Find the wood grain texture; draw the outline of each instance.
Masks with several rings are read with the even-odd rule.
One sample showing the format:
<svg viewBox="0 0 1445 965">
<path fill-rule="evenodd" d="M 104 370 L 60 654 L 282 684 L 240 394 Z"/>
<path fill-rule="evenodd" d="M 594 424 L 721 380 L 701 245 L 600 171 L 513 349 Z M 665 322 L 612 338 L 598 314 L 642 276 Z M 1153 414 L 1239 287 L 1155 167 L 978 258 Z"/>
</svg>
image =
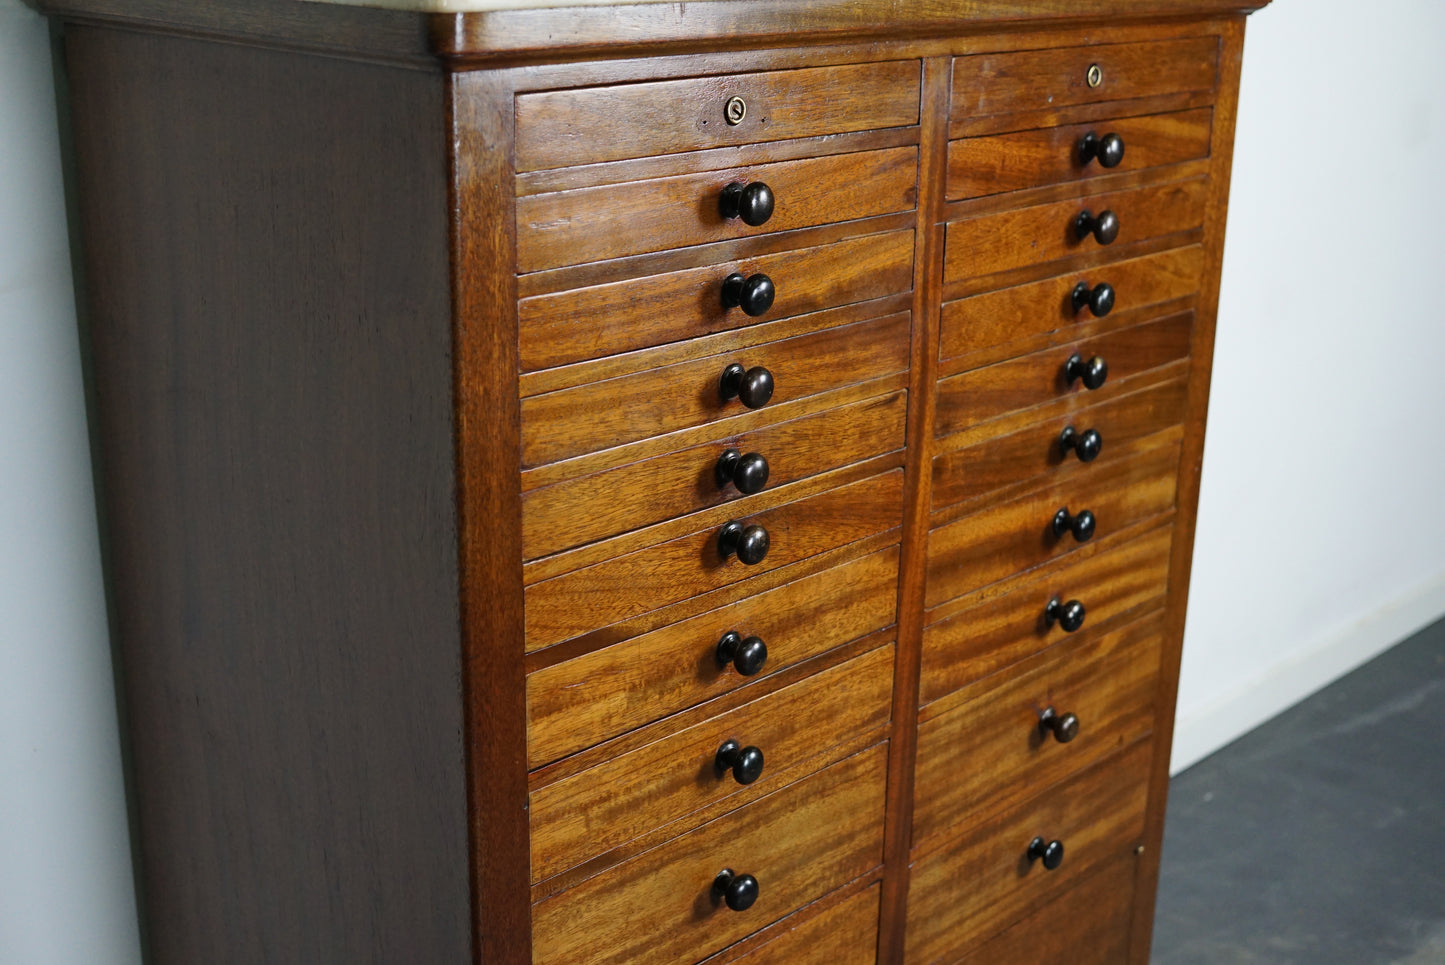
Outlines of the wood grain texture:
<svg viewBox="0 0 1445 965">
<path fill-rule="evenodd" d="M 539 881 L 687 815 L 732 798 L 744 799 L 769 793 L 842 756 L 848 739 L 868 732 L 889 720 L 892 686 L 893 647 L 884 646 L 594 767 L 532 791 L 530 801 L 533 881 Z M 717 770 L 714 762 L 720 745 L 729 740 L 761 749 L 764 757 L 763 775 L 750 785 L 740 785 L 730 772 Z"/>
<path fill-rule="evenodd" d="M 868 217 L 907 210 L 915 206 L 917 190 L 917 148 L 905 147 L 710 171 L 694 174 L 517 198 L 517 270 L 527 272 Z M 720 217 L 718 195 L 729 183 L 758 181 L 769 184 L 776 199 L 772 217 L 760 228 Z"/>
<path fill-rule="evenodd" d="M 535 672 L 528 677 L 529 759 L 535 767 L 724 693 L 753 686 L 813 656 L 894 622 L 898 552 L 892 547 L 757 594 L 742 601 Z M 715 657 L 718 639 L 731 630 L 761 637 L 769 648 L 767 662 L 758 676 L 744 679 L 731 665 L 720 668 Z"/>
<path fill-rule="evenodd" d="M 750 413 L 739 399 L 722 399 L 718 381 L 728 364 L 767 368 L 773 374 L 774 388 L 770 403 L 758 412 L 778 413 L 787 403 L 908 368 L 909 314 L 902 313 L 751 347 L 745 350 L 647 369 L 635 374 L 531 397 L 522 401 L 522 465 L 536 466 L 699 425 L 716 424 L 716 438 L 728 436 L 727 420 Z"/>
<path fill-rule="evenodd" d="M 649 965 L 702 958 L 861 875 L 881 861 L 886 745 L 878 745 L 642 855 L 533 907 L 535 960 L 538 965 Z M 733 912 L 712 897 L 712 880 L 724 868 L 756 876 L 760 884 L 758 901 L 746 912 Z"/>
<path fill-rule="evenodd" d="M 1146 740 L 1063 784 L 1041 789 L 1040 796 L 998 816 L 958 815 L 964 835 L 916 858 L 909 907 L 907 962 L 953 962 L 1010 924 L 1059 895 L 1094 869 L 1125 858 L 1142 841 L 1149 769 L 1154 742 Z M 1064 842 L 1064 864 L 1051 872 L 1027 858 L 1028 844 L 1036 836 Z"/>
<path fill-rule="evenodd" d="M 521 365 L 526 372 L 704 336 L 909 291 L 913 258 L 913 231 L 904 230 L 854 237 L 818 247 L 781 251 L 719 262 L 714 258 L 701 267 L 524 299 L 519 306 L 521 322 Z M 771 309 L 755 319 L 738 308 L 724 309 L 721 298 L 723 280 L 734 271 L 744 275 L 765 274 L 774 282 L 776 295 Z"/>
<path fill-rule="evenodd" d="M 94 364 L 94 425 L 110 594 L 136 825 L 137 878 L 151 963 L 249 965 L 275 957 L 322 963 L 469 962 L 472 954 L 451 384 L 445 100 L 441 78 L 419 72 L 135 33 L 72 27 L 65 36 L 88 297 L 84 309 Z"/>
<path fill-rule="evenodd" d="M 976 55 L 954 60 L 951 114 L 956 117 L 1009 113 L 1104 101 L 1132 99 L 1177 92 L 1207 90 L 1215 87 L 1218 71 L 1219 43 L 1216 36 L 1122 44 L 1093 44 L 1063 48 Z M 1102 81 L 1092 88 L 1086 80 L 1090 67 L 1096 65 L 1102 70 Z"/>
<path fill-rule="evenodd" d="M 1011 344 L 1032 348 L 1036 340 L 1060 333 L 1053 343 L 1070 338 L 1069 331 L 1099 322 L 1087 312 L 1075 313 L 1070 295 L 1078 284 L 1109 284 L 1117 293 L 1113 317 L 1120 318 L 1141 309 L 1187 297 L 1197 291 L 1203 279 L 1203 248 L 1192 246 L 1110 263 L 1085 272 L 1074 272 L 1040 281 L 946 302 L 943 306 L 939 347 L 940 359 L 958 359 L 963 366 L 971 358 L 1007 355 Z"/>
<path fill-rule="evenodd" d="M 947 199 L 954 200 L 981 197 L 1078 180 L 1115 176 L 1207 157 L 1210 144 L 1211 112 L 1208 108 L 1182 112 L 1098 120 L 1083 124 L 1036 129 L 952 141 L 949 146 Z M 1084 136 L 1091 132 L 1102 138 L 1111 133 L 1119 135 L 1126 146 L 1121 164 L 1106 169 L 1095 160 L 1085 162 L 1078 148 Z"/>
<path fill-rule="evenodd" d="M 517 167 L 521 172 L 778 140 L 891 128 L 919 123 L 919 65 L 917 61 L 887 61 L 669 80 L 524 94 L 517 98 Z M 743 100 L 747 111 L 738 123 L 731 123 L 724 106 L 734 96 Z"/>
<path fill-rule="evenodd" d="M 881 886 L 874 884 L 865 890 L 811 915 L 807 909 L 797 915 L 797 922 L 766 943 L 728 962 L 740 965 L 877 965 L 876 947 Z M 705 965 L 713 965 L 710 958 Z"/>
<path fill-rule="evenodd" d="M 1133 243 L 1199 228 L 1203 222 L 1208 183 L 1200 178 L 1156 186 L 1122 191 L 1024 208 L 950 223 L 946 232 L 945 281 L 951 281 L 971 276 L 984 276 L 1059 260 L 1103 248 L 1092 236 L 1080 241 L 1074 231 L 1075 217 L 1086 209 L 1097 215 L 1106 210 L 1115 212 L 1120 222 L 1119 236 L 1114 244 L 1124 248 Z"/>
</svg>

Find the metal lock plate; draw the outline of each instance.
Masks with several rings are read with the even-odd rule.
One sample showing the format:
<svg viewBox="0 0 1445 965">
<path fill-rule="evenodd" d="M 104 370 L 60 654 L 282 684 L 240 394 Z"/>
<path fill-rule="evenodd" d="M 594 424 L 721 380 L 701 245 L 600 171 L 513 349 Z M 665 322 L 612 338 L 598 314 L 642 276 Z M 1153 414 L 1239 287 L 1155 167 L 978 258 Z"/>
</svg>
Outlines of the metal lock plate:
<svg viewBox="0 0 1445 965">
<path fill-rule="evenodd" d="M 1090 88 L 1097 88 L 1102 84 L 1103 78 L 1102 68 L 1097 64 L 1093 64 L 1089 66 L 1086 75 L 1086 79 L 1087 83 Z"/>
<path fill-rule="evenodd" d="M 725 115 L 728 126 L 735 126 L 743 121 L 746 116 L 747 110 L 746 102 L 741 97 L 733 96 L 728 99 L 725 104 Z"/>
</svg>

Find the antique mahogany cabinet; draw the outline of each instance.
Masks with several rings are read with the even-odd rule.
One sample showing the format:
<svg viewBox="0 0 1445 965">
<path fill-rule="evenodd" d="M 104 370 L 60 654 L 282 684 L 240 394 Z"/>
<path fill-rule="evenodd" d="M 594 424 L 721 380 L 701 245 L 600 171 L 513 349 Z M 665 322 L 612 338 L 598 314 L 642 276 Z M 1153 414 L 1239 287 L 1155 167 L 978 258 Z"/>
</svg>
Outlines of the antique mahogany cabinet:
<svg viewBox="0 0 1445 965">
<path fill-rule="evenodd" d="M 741 0 L 560 6 L 468 0 L 42 0 L 57 22 L 110 590 L 146 946 L 157 965 L 845 963 L 1142 965 L 1148 958 L 1215 322 L 1244 20 L 1263 0 Z"/>
</svg>

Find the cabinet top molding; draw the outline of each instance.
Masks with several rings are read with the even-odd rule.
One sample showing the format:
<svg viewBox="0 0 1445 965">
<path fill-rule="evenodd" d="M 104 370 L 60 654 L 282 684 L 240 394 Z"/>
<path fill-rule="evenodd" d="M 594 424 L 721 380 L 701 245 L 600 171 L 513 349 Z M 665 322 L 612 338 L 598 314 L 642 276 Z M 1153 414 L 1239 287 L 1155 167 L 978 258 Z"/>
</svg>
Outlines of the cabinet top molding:
<svg viewBox="0 0 1445 965">
<path fill-rule="evenodd" d="M 629 4 L 597 0 L 215 0 L 36 0 L 43 12 L 70 21 L 111 23 L 218 38 L 266 41 L 373 57 L 517 60 L 544 54 L 583 53 L 617 46 L 692 49 L 718 45 L 790 44 L 967 32 L 1034 21 L 1081 22 L 1133 18 L 1230 16 L 1249 13 L 1266 5 L 1270 0 L 687 0 L 633 0 Z"/>
</svg>

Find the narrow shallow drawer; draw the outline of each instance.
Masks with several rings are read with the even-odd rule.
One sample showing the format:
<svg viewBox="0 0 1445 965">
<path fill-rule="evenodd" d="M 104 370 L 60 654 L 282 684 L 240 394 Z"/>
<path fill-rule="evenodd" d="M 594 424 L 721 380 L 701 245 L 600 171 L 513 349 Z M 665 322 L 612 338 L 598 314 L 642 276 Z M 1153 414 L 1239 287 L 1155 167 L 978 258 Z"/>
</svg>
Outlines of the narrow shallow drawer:
<svg viewBox="0 0 1445 965">
<path fill-rule="evenodd" d="M 517 199 L 517 263 L 522 273 L 904 211 L 916 207 L 918 148 L 906 147 L 795 160 L 527 196 Z M 775 200 L 772 215 L 762 226 L 750 226 L 738 218 L 725 219 L 718 208 L 721 194 L 730 184 L 768 184 Z"/>
<path fill-rule="evenodd" d="M 1053 524 L 1060 511 L 1077 520 L 1087 512 L 1094 518 L 1094 539 L 1103 539 L 1175 507 L 1179 450 L 1177 444 L 1155 447 L 1100 475 L 1068 481 L 997 504 L 934 529 L 929 540 L 926 605 L 931 607 L 1073 551 L 1082 546 L 1069 529 L 1056 536 Z"/>
<path fill-rule="evenodd" d="M 1031 913 L 957 961 L 954 965 L 1000 965 L 1004 963 L 1027 963 L 1031 965 L 1119 965 L 1129 960 L 1137 859 L 1130 855 L 1118 858 L 1074 885 L 1061 896 Z"/>
<path fill-rule="evenodd" d="M 901 524 L 903 471 L 898 469 L 741 518 L 744 527 L 761 526 L 769 536 L 767 555 L 755 565 L 746 565 L 734 555 L 724 555 L 719 548 L 720 527 L 711 527 L 534 584 L 525 590 L 526 647 L 529 652 L 747 578 L 895 528 Z"/>
<path fill-rule="evenodd" d="M 531 673 L 527 680 L 528 764 L 534 768 L 766 677 L 895 622 L 899 549 L 895 546 L 785 584 L 727 606 Z M 752 677 L 742 676 L 735 664 L 718 660 L 718 645 L 728 633 L 761 640 L 767 653 Z"/>
<path fill-rule="evenodd" d="M 847 743 L 888 722 L 891 707 L 893 646 L 889 644 L 676 733 L 533 791 L 529 799 L 533 882 L 540 881 L 735 795 L 767 793 L 831 762 L 846 753 Z M 736 773 L 717 765 L 719 751 L 728 742 L 749 755 Z"/>
<path fill-rule="evenodd" d="M 913 125 L 919 122 L 921 67 L 919 61 L 892 61 L 642 82 L 524 94 L 516 98 L 516 170 L 527 171 L 746 144 Z"/>
<path fill-rule="evenodd" d="M 950 605 L 944 618 L 926 627 L 923 636 L 919 703 L 925 706 L 960 691 L 965 686 L 1011 666 L 1069 638 L 1071 632 L 1084 639 L 1119 618 L 1162 607 L 1168 587 L 1172 525 L 1163 525 L 1147 534 L 1102 552 L 1077 554 L 1014 579 L 982 599 L 969 598 Z M 1048 618 L 1048 606 L 1054 598 L 1065 604 L 1076 601 L 1083 605 L 1082 624 L 1066 632 L 1057 620 Z"/>
<path fill-rule="evenodd" d="M 1063 345 L 968 371 L 938 381 L 936 432 L 943 437 L 1009 413 L 1024 410 L 1073 395 L 1093 396 L 1102 401 L 1120 391 L 1133 377 L 1190 357 L 1194 313 L 1184 312 L 1070 345 Z M 1076 354 L 1084 360 L 1102 359 L 1107 367 L 1105 380 L 1098 390 L 1087 390 L 1082 379 L 1069 379 L 1068 360 Z"/>
<path fill-rule="evenodd" d="M 887 747 L 879 744 L 598 875 L 533 907 L 533 961 L 539 965 L 658 965 L 696 961 L 777 920 L 876 867 L 882 860 L 883 813 Z M 714 880 L 722 869 L 756 878 L 759 896 L 747 911 L 733 911 L 714 896 Z"/>
<path fill-rule="evenodd" d="M 1117 396 L 1093 406 L 1031 426 L 1026 429 L 936 456 L 933 463 L 932 505 L 935 509 L 979 498 L 998 489 L 1026 486 L 1033 479 L 1061 479 L 1092 474 L 1146 438 L 1183 424 L 1188 398 L 1188 381 L 1177 379 L 1134 392 Z M 1082 462 L 1081 451 L 1096 461 Z"/>
<path fill-rule="evenodd" d="M 713 265 L 526 298 L 519 303 L 521 370 L 532 371 L 735 329 L 908 291 L 912 284 L 914 231 L 910 229 L 862 236 L 814 247 L 759 255 Z M 723 307 L 723 282 L 735 273 L 750 279 L 763 274 L 772 284 L 775 296 L 770 309 L 752 318 L 740 307 Z"/>
<path fill-rule="evenodd" d="M 1208 181 L 1200 178 L 1005 211 L 950 223 L 946 231 L 945 280 L 950 282 L 1008 271 L 1108 249 L 1200 228 L 1203 223 Z M 1080 235 L 1075 222 L 1086 212 L 1098 219 L 1111 211 L 1119 223 L 1115 239 L 1106 246 L 1094 234 Z"/>
<path fill-rule="evenodd" d="M 1157 616 L 1084 642 L 1065 641 L 1022 666 L 980 681 L 959 695 L 960 704 L 919 724 L 913 841 L 919 844 L 959 823 L 960 816 L 1006 808 L 1146 737 L 1154 728 L 1154 699 L 1160 660 L 1162 616 Z M 1042 722 L 1051 709 L 1061 737 L 1069 738 L 1069 717 L 1076 719 L 1076 735 L 1062 743 Z"/>
<path fill-rule="evenodd" d="M 787 922 L 779 924 L 780 934 L 737 958 L 726 959 L 729 965 L 874 965 L 877 960 L 877 939 L 881 886 L 875 883 L 861 892 L 815 913 L 809 908 L 799 912 L 797 924 L 785 929 Z M 712 958 L 703 965 L 710 965 Z"/>
<path fill-rule="evenodd" d="M 755 472 L 762 457 L 769 489 L 903 448 L 906 392 L 897 393 L 820 412 L 586 476 L 523 493 L 523 553 L 528 560 L 735 500 L 741 513 L 752 503 L 731 480 L 728 467 L 738 465 Z M 755 485 L 744 475 L 744 486 Z"/>
<path fill-rule="evenodd" d="M 751 411 L 740 398 L 723 398 L 719 380 L 730 365 L 767 369 L 772 378 L 772 395 L 763 408 L 773 412 L 788 402 L 905 370 L 908 364 L 910 313 L 903 313 L 801 335 L 732 352 L 663 366 L 603 381 L 533 396 L 522 400 L 522 462 L 528 468 L 698 425 L 720 422 Z"/>
<path fill-rule="evenodd" d="M 940 360 L 982 355 L 1006 355 L 1008 345 L 1026 345 L 1059 332 L 1065 339 L 1069 330 L 1096 320 L 1089 307 L 1075 308 L 1074 293 L 1082 284 L 1091 295 L 1103 287 L 1113 295 L 1112 314 L 1121 315 L 1194 295 L 1200 286 L 1204 266 L 1203 249 L 1196 245 L 1111 263 L 1088 271 L 1077 272 L 947 302 L 942 309 L 940 340 Z"/>
<path fill-rule="evenodd" d="M 961 200 L 1186 162 L 1209 157 L 1212 109 L 1201 109 L 1031 130 L 954 140 L 948 148 L 947 200 Z M 1108 167 L 1096 156 L 1098 143 L 1110 148 L 1122 144 L 1122 158 Z"/>
<path fill-rule="evenodd" d="M 955 58 L 953 65 L 951 118 L 961 119 L 982 115 L 1056 109 L 1075 105 L 1211 90 L 1218 80 L 1219 38 L 1206 37 L 981 54 Z"/>
<path fill-rule="evenodd" d="M 1097 868 L 1126 858 L 1142 841 L 1153 742 L 1146 740 L 1063 784 L 1048 788 L 1038 784 L 1039 796 L 1005 813 L 985 819 L 980 815 L 956 815 L 968 834 L 915 860 L 910 879 L 905 960 L 909 962 L 952 962 L 1008 926 L 1057 897 Z M 1063 862 L 1052 871 L 1027 855 L 1034 838 L 1063 844 Z"/>
</svg>

